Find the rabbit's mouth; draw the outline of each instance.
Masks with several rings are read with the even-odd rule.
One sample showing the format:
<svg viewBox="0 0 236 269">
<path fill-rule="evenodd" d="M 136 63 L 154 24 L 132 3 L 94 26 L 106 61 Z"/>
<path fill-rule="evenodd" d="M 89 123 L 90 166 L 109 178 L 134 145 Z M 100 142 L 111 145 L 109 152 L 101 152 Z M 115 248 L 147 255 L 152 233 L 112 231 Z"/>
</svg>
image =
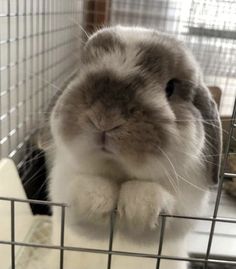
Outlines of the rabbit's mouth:
<svg viewBox="0 0 236 269">
<path fill-rule="evenodd" d="M 113 153 L 108 149 L 105 147 L 107 146 L 102 146 L 101 151 L 102 149 L 102 152 L 110 154 Z"/>
<path fill-rule="evenodd" d="M 111 143 L 109 143 L 110 137 L 106 134 L 108 133 L 104 131 L 100 133 L 99 134 L 97 137 L 97 142 L 99 150 L 100 150 L 104 153 L 108 154 L 112 154 L 112 151 L 109 144 Z"/>
</svg>

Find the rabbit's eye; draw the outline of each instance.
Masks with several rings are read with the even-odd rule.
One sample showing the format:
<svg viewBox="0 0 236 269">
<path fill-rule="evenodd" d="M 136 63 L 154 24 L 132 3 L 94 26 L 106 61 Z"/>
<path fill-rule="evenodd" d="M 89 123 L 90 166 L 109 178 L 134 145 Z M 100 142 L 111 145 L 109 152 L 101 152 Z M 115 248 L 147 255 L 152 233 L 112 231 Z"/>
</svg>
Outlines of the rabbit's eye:
<svg viewBox="0 0 236 269">
<path fill-rule="evenodd" d="M 169 98 L 174 92 L 175 88 L 175 84 L 177 81 L 177 79 L 173 79 L 169 80 L 166 86 L 165 92 L 166 90 L 166 96 Z"/>
<path fill-rule="evenodd" d="M 135 113 L 137 110 L 138 109 L 134 106 L 133 106 L 129 108 L 129 113 L 130 115 Z"/>
</svg>

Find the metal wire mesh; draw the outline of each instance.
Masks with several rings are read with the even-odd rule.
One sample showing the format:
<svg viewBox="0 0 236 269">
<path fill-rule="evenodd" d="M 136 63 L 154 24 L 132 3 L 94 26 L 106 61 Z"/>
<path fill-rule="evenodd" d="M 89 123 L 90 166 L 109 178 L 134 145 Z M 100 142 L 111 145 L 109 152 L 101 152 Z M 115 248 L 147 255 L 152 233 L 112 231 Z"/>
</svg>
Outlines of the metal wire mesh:
<svg viewBox="0 0 236 269">
<path fill-rule="evenodd" d="M 236 126 L 236 107 L 235 103 L 236 87 L 235 71 L 236 61 L 236 2 L 232 0 L 223 1 L 197 0 L 188 1 L 172 0 L 167 1 L 161 0 L 83 0 L 39 0 L 35 1 L 25 0 L 0 0 L 0 135 L 0 152 L 1 158 L 7 156 L 14 159 L 19 166 L 23 163 L 26 157 L 26 145 L 37 129 L 41 118 L 52 98 L 75 69 L 79 45 L 83 42 L 81 38 L 81 27 L 89 32 L 103 25 L 112 25 L 116 24 L 137 25 L 152 27 L 176 35 L 190 47 L 203 68 L 206 82 L 210 84 L 220 86 L 223 91 L 221 114 L 229 116 L 233 112 L 230 123 L 223 168 L 226 167 L 229 150 L 233 140 L 233 131 Z M 202 218 L 191 216 L 174 216 L 162 215 L 161 231 L 157 255 L 146 253 L 138 253 L 113 250 L 113 233 L 115 222 L 115 211 L 111 216 L 110 237 L 107 249 L 90 249 L 68 246 L 64 245 L 64 237 L 66 205 L 43 201 L 24 200 L 0 197 L 0 201 L 8 201 L 11 209 L 11 237 L 9 241 L 0 240 L 0 244 L 11 245 L 11 268 L 15 269 L 15 246 L 22 246 L 55 249 L 60 250 L 60 268 L 63 269 L 63 259 L 64 251 L 78 251 L 104 254 L 107 255 L 107 268 L 112 268 L 112 255 L 122 255 L 156 259 L 156 268 L 159 268 L 161 259 L 171 259 L 201 263 L 206 269 L 209 264 L 223 264 L 236 265 L 236 260 L 232 258 L 220 257 L 211 257 L 211 251 L 216 223 L 236 223 L 235 219 L 218 217 L 223 182 L 225 177 L 235 177 L 235 175 L 223 169 L 218 190 L 212 218 Z M 56 246 L 44 244 L 27 243 L 15 240 L 15 206 L 19 203 L 45 204 L 62 208 L 60 245 Z M 201 258 L 187 257 L 173 257 L 162 255 L 162 245 L 164 241 L 165 222 L 170 218 L 175 218 L 200 220 L 210 223 L 210 229 L 205 257 Z"/>
<path fill-rule="evenodd" d="M 17 162 L 20 162 L 22 155 L 15 155 L 24 147 L 25 143 L 34 132 L 39 123 L 39 120 L 46 109 L 51 98 L 55 93 L 61 84 L 75 67 L 75 59 L 77 38 L 75 34 L 75 21 L 78 14 L 74 7 L 77 3 L 71 0 L 67 1 L 35 1 L 22 0 L 10 1 L 0 0 L 0 61 L 1 115 L 0 134 L 1 156 L 7 156 L 17 158 Z"/>
<path fill-rule="evenodd" d="M 111 263 L 113 255 L 120 255 L 134 257 L 147 258 L 156 260 L 156 269 L 159 269 L 161 259 L 171 260 L 193 262 L 203 264 L 205 269 L 210 264 L 229 265 L 235 265 L 236 263 L 235 259 L 223 257 L 211 257 L 210 254 L 212 239 L 214 235 L 214 228 L 216 223 L 231 223 L 236 224 L 236 219 L 217 217 L 217 214 L 210 218 L 204 217 L 187 216 L 173 215 L 168 215 L 164 214 L 160 215 L 161 221 L 159 241 L 159 245 L 157 250 L 157 254 L 143 253 L 113 250 L 113 234 L 115 223 L 115 212 L 111 213 L 110 229 L 110 233 L 108 247 L 107 249 L 85 248 L 64 245 L 65 217 L 66 205 L 57 203 L 34 200 L 29 200 L 0 197 L 0 201 L 9 201 L 11 210 L 11 237 L 9 241 L 0 240 L 0 244 L 9 245 L 11 246 L 11 268 L 15 269 L 15 247 L 20 246 L 59 250 L 60 252 L 60 269 L 64 268 L 63 258 L 64 256 L 64 251 L 74 251 L 92 253 L 107 255 L 107 269 L 112 269 Z M 15 240 L 15 203 L 25 203 L 46 204 L 52 206 L 56 206 L 61 208 L 61 225 L 60 244 L 56 245 L 33 243 L 21 242 Z M 164 240 L 165 230 L 165 224 L 168 218 L 175 218 L 199 221 L 198 220 L 209 222 L 211 223 L 211 231 L 209 235 L 208 248 L 205 257 L 201 258 L 188 257 L 168 256 L 162 254 L 162 248 Z M 218 207 L 216 203 L 216 212 Z"/>
</svg>

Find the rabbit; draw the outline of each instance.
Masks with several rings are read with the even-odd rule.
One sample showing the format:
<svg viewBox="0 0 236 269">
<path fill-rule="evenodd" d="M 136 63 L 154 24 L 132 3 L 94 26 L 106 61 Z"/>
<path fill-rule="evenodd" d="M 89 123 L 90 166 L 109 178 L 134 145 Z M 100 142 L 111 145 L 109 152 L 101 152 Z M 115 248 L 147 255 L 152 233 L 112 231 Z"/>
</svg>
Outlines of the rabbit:
<svg viewBox="0 0 236 269">
<path fill-rule="evenodd" d="M 50 129 L 54 149 L 49 187 L 50 198 L 54 201 L 66 203 L 65 246 L 108 250 L 111 215 L 115 216 L 114 235 L 112 250 L 117 251 L 111 258 L 111 269 L 147 269 L 156 268 L 160 232 L 163 221 L 162 214 L 191 216 L 202 215 L 208 199 L 209 187 L 218 181 L 221 146 L 221 126 L 216 104 L 204 82 L 200 68 L 192 55 L 182 42 L 164 33 L 151 29 L 118 25 L 100 29 L 89 37 L 83 48 L 78 64 L 79 70 L 54 104 L 50 118 Z M 187 262 L 165 258 L 169 256 L 187 258 L 186 238 L 194 225 L 192 221 L 174 217 L 166 217 L 164 239 L 159 268 L 164 269 L 187 269 Z M 64 269 L 107 269 L 108 255 L 89 252 L 64 251 Z M 61 212 L 59 207 L 53 207 L 53 243 L 60 246 L 60 222 Z M 59 268 L 59 252 L 55 250 L 48 260 L 47 269 Z M 152 258 L 118 255 L 120 251 L 152 254 Z"/>
</svg>

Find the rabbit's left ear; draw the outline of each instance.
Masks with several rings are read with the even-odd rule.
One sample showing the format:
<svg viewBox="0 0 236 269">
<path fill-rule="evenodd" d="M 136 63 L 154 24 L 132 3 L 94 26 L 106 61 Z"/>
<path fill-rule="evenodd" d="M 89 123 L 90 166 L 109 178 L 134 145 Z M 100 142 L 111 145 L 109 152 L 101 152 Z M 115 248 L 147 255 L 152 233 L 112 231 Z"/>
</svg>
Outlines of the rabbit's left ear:
<svg viewBox="0 0 236 269">
<path fill-rule="evenodd" d="M 211 171 L 211 180 L 213 183 L 217 183 L 219 178 L 220 168 L 221 157 L 222 143 L 222 132 L 220 119 L 218 111 L 217 106 L 208 88 L 204 85 L 196 88 L 196 94 L 193 102 L 197 109 L 201 112 L 203 119 L 203 123 L 206 135 L 206 147 L 204 151 L 205 156 L 204 159 L 206 163 L 207 168 Z"/>
</svg>

